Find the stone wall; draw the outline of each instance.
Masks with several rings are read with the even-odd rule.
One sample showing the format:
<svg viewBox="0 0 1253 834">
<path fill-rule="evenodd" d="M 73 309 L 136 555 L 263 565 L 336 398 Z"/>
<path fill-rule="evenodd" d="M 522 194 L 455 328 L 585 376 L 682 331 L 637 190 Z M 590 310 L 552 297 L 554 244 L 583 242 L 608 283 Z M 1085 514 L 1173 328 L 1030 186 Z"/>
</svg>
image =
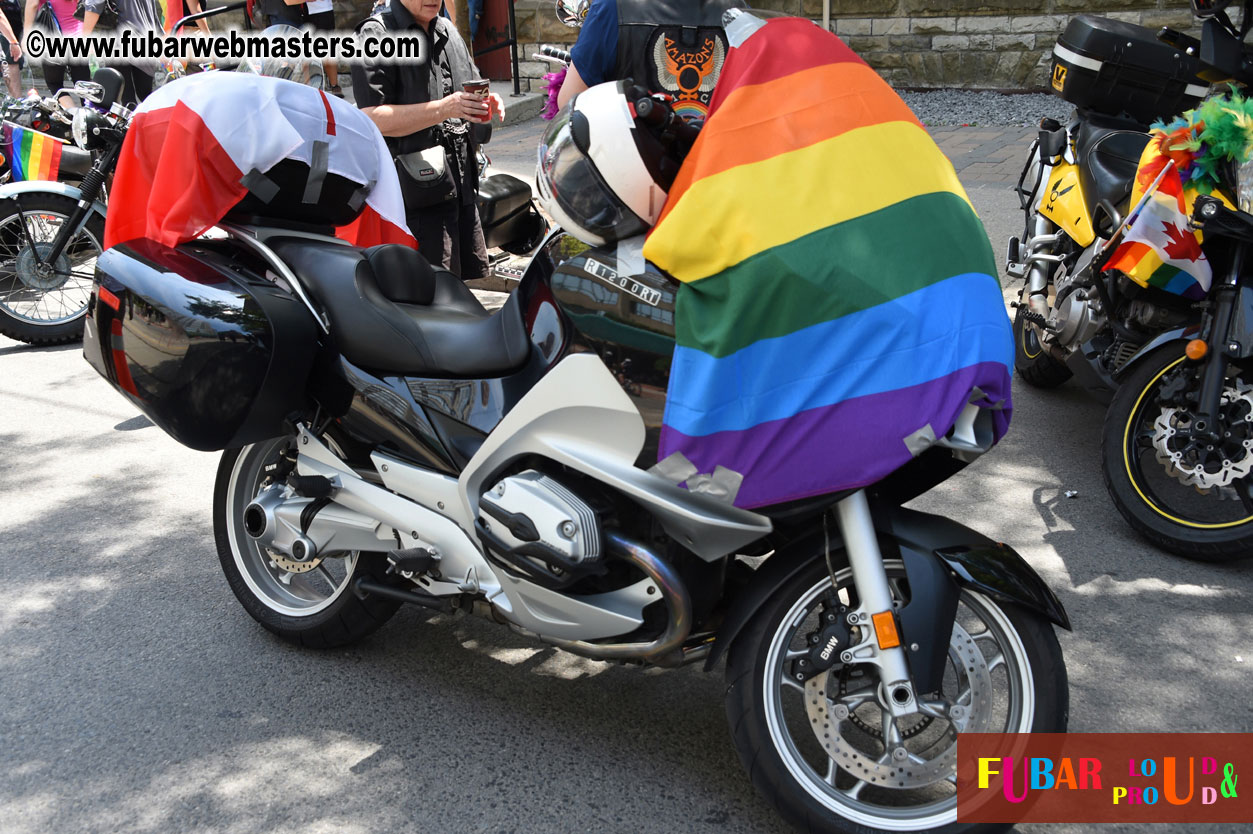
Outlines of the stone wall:
<svg viewBox="0 0 1253 834">
<path fill-rule="evenodd" d="M 832 29 L 885 78 L 898 87 L 957 87 L 973 89 L 1037 90 L 1046 86 L 1052 47 L 1071 16 L 1083 13 L 1098 14 L 1153 28 L 1169 26 L 1197 34 L 1187 0 L 831 0 Z M 553 0 L 516 0 L 515 11 L 518 31 L 520 70 L 524 88 L 540 89 L 540 77 L 551 69 L 546 63 L 529 60 L 541 43 L 572 45 L 578 33 L 556 21 Z M 822 0 L 757 0 L 750 4 L 821 20 Z"/>
</svg>

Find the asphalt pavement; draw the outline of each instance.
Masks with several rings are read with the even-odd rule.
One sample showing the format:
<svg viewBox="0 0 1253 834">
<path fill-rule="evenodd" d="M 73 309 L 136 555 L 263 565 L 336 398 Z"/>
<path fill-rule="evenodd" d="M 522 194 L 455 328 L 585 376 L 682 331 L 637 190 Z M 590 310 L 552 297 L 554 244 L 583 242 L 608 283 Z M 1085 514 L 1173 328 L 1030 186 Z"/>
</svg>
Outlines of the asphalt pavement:
<svg viewBox="0 0 1253 834">
<path fill-rule="evenodd" d="M 589 661 L 534 643 L 484 621 L 403 610 L 375 636 L 349 649 L 319 652 L 294 648 L 265 633 L 237 604 L 219 570 L 210 524 L 216 455 L 188 451 L 154 428 L 87 366 L 78 347 L 34 348 L 0 339 L 0 831 L 10 834 L 93 832 L 273 832 L 355 834 L 382 832 L 782 832 L 790 830 L 753 790 L 732 749 L 723 711 L 721 670 L 647 671 Z M 1253 563 L 1208 567 L 1167 555 L 1140 541 L 1118 516 L 1101 483 L 1098 458 L 1103 407 L 1072 385 L 1041 393 L 1015 382 L 1013 426 L 996 450 L 913 504 L 944 513 L 1016 548 L 1057 591 L 1076 628 L 1060 635 L 1071 685 L 1071 730 L 1253 732 Z M 936 135 L 953 157 L 998 254 L 1021 221 L 1007 172 L 1025 150 L 1024 131 L 956 128 Z M 499 130 L 490 150 L 495 168 L 530 179 L 540 121 Z M 1241 826 L 1153 826 L 1152 831 L 1248 831 Z M 1089 825 L 1021 826 L 1023 832 L 1086 832 Z M 1148 831 L 1148 826 L 1113 825 L 1111 832 Z"/>
</svg>

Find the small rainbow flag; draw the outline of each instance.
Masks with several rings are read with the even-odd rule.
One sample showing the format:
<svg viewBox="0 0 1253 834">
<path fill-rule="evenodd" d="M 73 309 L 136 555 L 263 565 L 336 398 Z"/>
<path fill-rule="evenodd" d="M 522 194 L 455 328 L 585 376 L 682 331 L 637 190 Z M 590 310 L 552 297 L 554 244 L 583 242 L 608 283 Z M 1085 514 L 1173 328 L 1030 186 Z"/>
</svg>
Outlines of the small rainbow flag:
<svg viewBox="0 0 1253 834">
<path fill-rule="evenodd" d="M 676 300 L 676 338 L 659 457 L 681 452 L 703 473 L 722 466 L 744 476 L 735 504 L 756 507 L 870 485 L 904 465 L 949 431 L 969 401 L 993 410 L 996 438 L 1008 428 L 1013 343 L 990 243 L 949 162 L 899 96 L 838 38 L 806 19 L 758 19 L 744 13 L 727 29 L 731 46 L 701 134 L 676 178 L 659 221 L 645 243 L 644 257 L 681 281 Z"/>
<path fill-rule="evenodd" d="M 1201 300 L 1208 294 L 1212 280 L 1212 269 L 1201 248 L 1202 234 L 1191 229 L 1189 222 L 1197 195 L 1196 189 L 1185 187 L 1177 166 L 1171 166 L 1128 227 L 1123 240 L 1103 269 L 1120 271 L 1141 286 L 1159 288 L 1188 299 Z M 1169 161 L 1161 154 L 1158 141 L 1150 141 L 1143 152 L 1131 201 L 1131 206 L 1139 206 L 1144 194 Z"/>
<path fill-rule="evenodd" d="M 24 128 L 10 122 L 4 122 L 0 139 L 3 145 L 5 154 L 10 163 L 13 181 L 34 180 L 57 180 L 63 142 L 51 136 L 29 128 Z"/>
</svg>

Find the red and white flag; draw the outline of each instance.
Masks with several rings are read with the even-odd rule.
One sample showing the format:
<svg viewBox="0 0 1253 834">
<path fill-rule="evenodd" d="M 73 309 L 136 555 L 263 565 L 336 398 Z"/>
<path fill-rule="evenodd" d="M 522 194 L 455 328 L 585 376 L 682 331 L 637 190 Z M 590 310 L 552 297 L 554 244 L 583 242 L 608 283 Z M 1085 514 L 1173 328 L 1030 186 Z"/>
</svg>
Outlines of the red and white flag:
<svg viewBox="0 0 1253 834">
<path fill-rule="evenodd" d="M 406 224 L 403 199 L 394 165 L 383 137 L 369 117 L 347 102 L 308 86 L 281 79 L 242 73 L 213 72 L 195 75 L 167 84 L 148 97 L 135 113 L 117 165 L 105 229 L 105 247 L 137 238 L 147 238 L 169 246 L 191 240 L 216 225 L 247 192 L 245 178 L 254 171 L 263 173 L 285 158 L 312 163 L 316 142 L 327 145 L 327 172 L 370 187 L 360 216 L 353 223 L 337 230 L 337 236 L 361 246 L 392 243 L 417 244 Z"/>
</svg>

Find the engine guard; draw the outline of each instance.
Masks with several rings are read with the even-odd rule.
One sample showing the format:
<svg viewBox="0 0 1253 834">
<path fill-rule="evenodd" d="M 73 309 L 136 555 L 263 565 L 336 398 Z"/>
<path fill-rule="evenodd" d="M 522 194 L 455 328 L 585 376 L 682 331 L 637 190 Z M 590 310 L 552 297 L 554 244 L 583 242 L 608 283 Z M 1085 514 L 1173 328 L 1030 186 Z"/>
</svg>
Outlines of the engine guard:
<svg viewBox="0 0 1253 834">
<path fill-rule="evenodd" d="M 960 590 L 964 588 L 979 592 L 995 600 L 1028 608 L 1068 631 L 1071 623 L 1060 601 L 1034 569 L 1008 545 L 999 543 L 950 519 L 899 507 L 877 509 L 874 521 L 886 559 L 899 554 L 904 563 L 912 597 L 899 613 L 903 644 L 909 649 L 916 643 L 920 650 L 908 652 L 916 691 L 927 692 L 938 690 L 947 658 L 948 640 L 934 640 L 936 634 L 951 634 Z M 750 585 L 732 603 L 703 668 L 709 672 L 746 625 L 767 600 L 823 554 L 823 533 L 817 530 L 798 539 L 769 558 L 754 575 Z M 843 544 L 836 539 L 832 543 L 832 557 L 844 565 Z"/>
</svg>

